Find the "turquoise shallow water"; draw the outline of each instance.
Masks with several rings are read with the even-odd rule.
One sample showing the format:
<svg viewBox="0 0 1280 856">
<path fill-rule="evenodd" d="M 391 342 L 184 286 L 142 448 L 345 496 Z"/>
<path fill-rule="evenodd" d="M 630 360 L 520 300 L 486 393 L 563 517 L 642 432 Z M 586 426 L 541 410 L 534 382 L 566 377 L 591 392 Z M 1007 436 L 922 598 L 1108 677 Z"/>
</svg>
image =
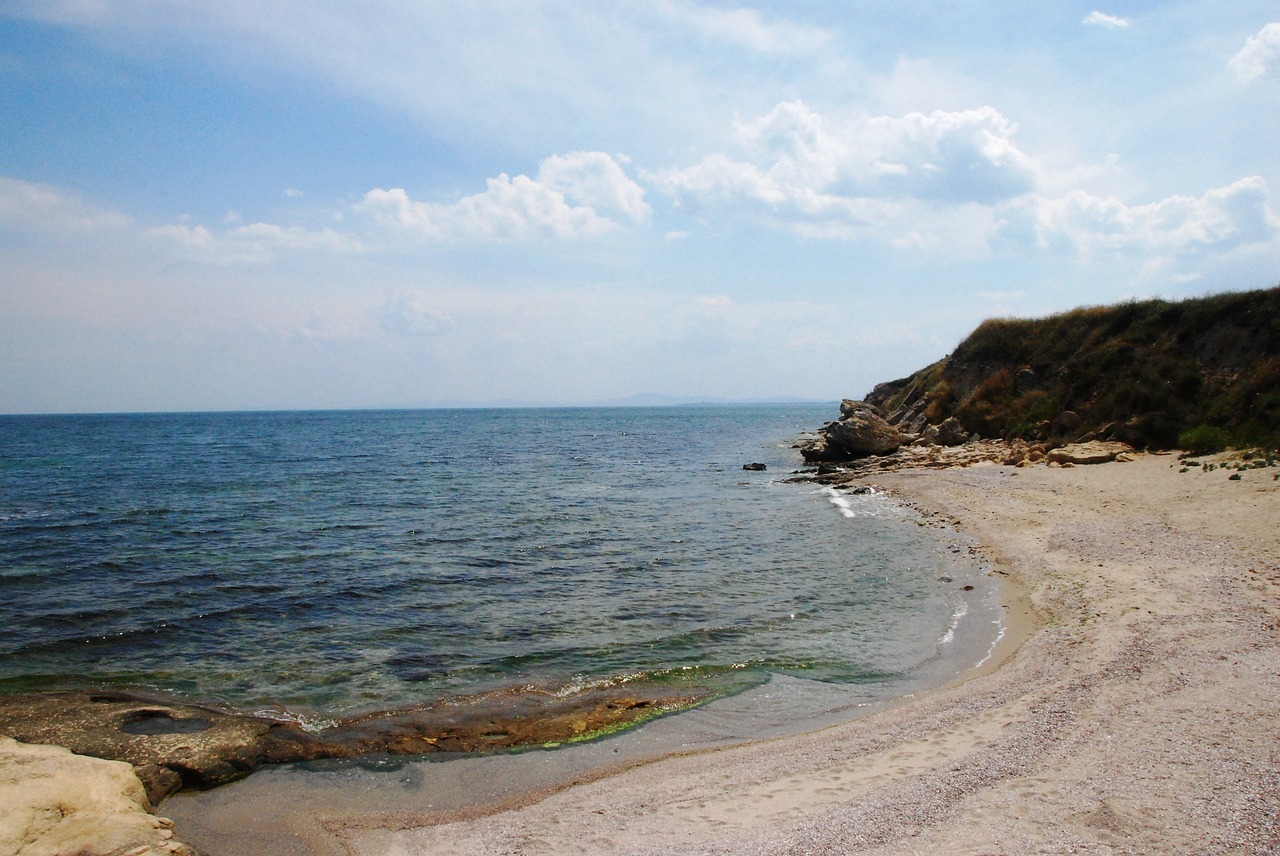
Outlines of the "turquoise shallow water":
<svg viewBox="0 0 1280 856">
<path fill-rule="evenodd" d="M 0 692 L 109 685 L 155 689 L 250 710 L 268 708 L 316 719 L 528 684 L 561 691 L 622 678 L 688 684 L 723 694 L 762 684 L 773 674 L 892 688 L 938 658 L 966 605 L 958 596 L 953 545 L 883 496 L 845 496 L 784 480 L 801 462 L 791 443 L 835 414 L 833 406 L 0 417 Z M 750 460 L 767 464 L 765 473 L 741 470 Z"/>
</svg>

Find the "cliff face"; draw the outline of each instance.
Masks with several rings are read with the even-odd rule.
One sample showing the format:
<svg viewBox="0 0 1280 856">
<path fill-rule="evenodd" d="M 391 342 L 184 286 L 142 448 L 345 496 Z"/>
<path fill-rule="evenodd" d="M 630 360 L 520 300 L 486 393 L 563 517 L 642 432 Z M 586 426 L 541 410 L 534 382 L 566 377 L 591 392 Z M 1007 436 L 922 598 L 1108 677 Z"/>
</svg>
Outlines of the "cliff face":
<svg viewBox="0 0 1280 856">
<path fill-rule="evenodd" d="M 911 376 L 877 386 L 866 399 L 911 443 L 939 424 L 985 438 L 1037 440 L 1052 445 L 1084 439 L 1117 439 L 1139 447 L 1171 448 L 1188 445 L 1188 437 L 1235 445 L 1280 446 L 1280 286 L 1272 289 L 1173 302 L 1154 300 L 1097 308 L 1085 308 L 1037 320 L 996 319 L 984 322 L 947 357 Z"/>
</svg>

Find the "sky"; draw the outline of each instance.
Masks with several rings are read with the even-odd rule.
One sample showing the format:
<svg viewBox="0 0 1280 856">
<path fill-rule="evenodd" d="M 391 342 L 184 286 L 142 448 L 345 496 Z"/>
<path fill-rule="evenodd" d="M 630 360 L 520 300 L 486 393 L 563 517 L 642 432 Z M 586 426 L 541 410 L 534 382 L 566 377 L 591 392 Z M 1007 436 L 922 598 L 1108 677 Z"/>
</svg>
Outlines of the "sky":
<svg viewBox="0 0 1280 856">
<path fill-rule="evenodd" d="M 1155 2 L 812 2 L 396 0 L 0 0 L 0 413 L 586 404 L 661 395 L 674 399 L 839 401 L 939 360 L 986 317 L 1036 317 L 1077 307 L 1280 285 L 1280 18 L 1274 0 Z"/>
</svg>

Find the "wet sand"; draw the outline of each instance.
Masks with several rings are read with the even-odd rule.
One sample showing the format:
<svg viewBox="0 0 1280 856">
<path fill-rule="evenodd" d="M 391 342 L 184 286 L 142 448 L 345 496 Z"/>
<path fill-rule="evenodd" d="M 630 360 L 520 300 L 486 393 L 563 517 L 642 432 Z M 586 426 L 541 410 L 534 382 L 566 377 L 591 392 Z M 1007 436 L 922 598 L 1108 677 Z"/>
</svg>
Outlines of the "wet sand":
<svg viewBox="0 0 1280 856">
<path fill-rule="evenodd" d="M 351 818 L 315 813 L 314 826 L 340 854 L 963 853 L 1267 853 L 1280 851 L 1280 489 L 1272 469 L 1250 470 L 1233 482 L 1224 470 L 1183 472 L 1173 456 L 1142 456 L 1134 462 L 1071 468 L 979 466 L 956 470 L 884 474 L 879 482 L 908 500 L 958 522 L 1000 570 L 1017 578 L 1035 612 L 1035 628 L 1003 664 L 948 687 L 904 700 L 879 713 L 817 732 L 653 761 L 479 816 L 396 813 Z"/>
</svg>

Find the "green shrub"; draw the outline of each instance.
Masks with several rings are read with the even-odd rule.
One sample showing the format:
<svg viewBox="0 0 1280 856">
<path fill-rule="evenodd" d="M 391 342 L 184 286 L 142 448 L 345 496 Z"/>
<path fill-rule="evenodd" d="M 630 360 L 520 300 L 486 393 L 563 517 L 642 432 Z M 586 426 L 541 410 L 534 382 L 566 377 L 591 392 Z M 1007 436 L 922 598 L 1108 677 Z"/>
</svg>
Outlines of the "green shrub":
<svg viewBox="0 0 1280 856">
<path fill-rule="evenodd" d="M 1178 446 L 1182 449 L 1195 454 L 1209 454 L 1223 451 L 1227 446 L 1227 439 L 1226 434 L 1222 429 L 1202 424 L 1192 429 L 1182 432 L 1178 437 Z"/>
</svg>

